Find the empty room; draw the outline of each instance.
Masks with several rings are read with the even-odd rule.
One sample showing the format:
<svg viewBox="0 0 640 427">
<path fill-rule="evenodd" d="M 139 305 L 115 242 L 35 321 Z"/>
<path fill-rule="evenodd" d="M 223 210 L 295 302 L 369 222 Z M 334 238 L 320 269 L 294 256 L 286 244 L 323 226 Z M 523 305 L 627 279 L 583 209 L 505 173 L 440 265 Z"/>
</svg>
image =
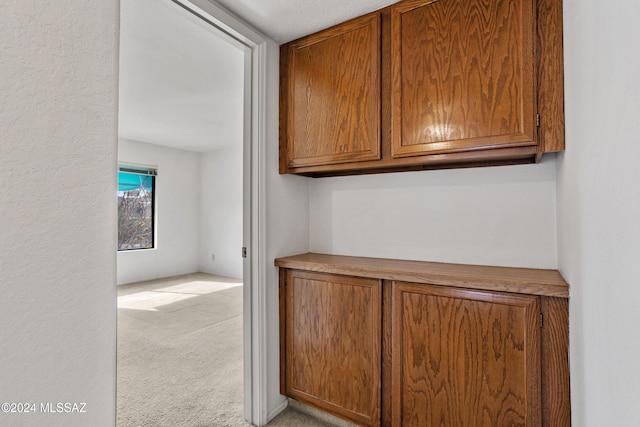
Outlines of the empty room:
<svg viewBox="0 0 640 427">
<path fill-rule="evenodd" d="M 139 1 L 123 0 L 121 4 L 118 172 L 118 244 L 117 267 L 118 297 L 117 426 L 160 425 L 244 425 L 243 369 L 243 154 L 244 52 L 211 24 L 169 0 Z"/>
</svg>

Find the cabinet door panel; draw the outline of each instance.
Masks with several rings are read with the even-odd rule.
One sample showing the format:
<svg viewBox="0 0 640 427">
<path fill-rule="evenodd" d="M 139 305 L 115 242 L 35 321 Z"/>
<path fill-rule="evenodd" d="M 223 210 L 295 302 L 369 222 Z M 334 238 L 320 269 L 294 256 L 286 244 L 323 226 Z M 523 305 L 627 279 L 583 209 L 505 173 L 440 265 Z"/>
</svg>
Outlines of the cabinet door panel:
<svg viewBox="0 0 640 427">
<path fill-rule="evenodd" d="M 539 426 L 541 418 L 540 399 L 540 302 L 537 296 L 492 293 L 395 282 L 393 286 L 393 346 L 394 356 L 392 363 L 393 426 L 445 426 L 454 427 L 481 426 Z"/>
<path fill-rule="evenodd" d="M 288 270 L 286 290 L 286 393 L 291 397 L 329 411 L 335 414 L 364 425 L 379 426 L 381 342 L 381 285 L 380 280 Z"/>
<path fill-rule="evenodd" d="M 536 96 L 534 62 L 535 15 L 534 0 L 418 0 L 398 3 L 392 10 L 392 157 L 398 157 L 536 144 Z"/>
<path fill-rule="evenodd" d="M 366 16 L 291 44 L 288 49 L 288 104 L 287 167 L 296 167 L 380 159 L 380 153 L 380 21 L 379 14 Z"/>
</svg>

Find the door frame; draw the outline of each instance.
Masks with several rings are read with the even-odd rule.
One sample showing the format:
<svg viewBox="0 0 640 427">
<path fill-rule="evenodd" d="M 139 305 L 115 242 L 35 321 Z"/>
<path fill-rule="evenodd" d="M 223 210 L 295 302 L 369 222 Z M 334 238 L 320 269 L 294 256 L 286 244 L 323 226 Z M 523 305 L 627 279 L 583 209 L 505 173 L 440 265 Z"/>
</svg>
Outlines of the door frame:
<svg viewBox="0 0 640 427">
<path fill-rule="evenodd" d="M 266 140 L 266 119 L 267 39 L 221 7 L 209 0 L 170 0 L 204 20 L 217 29 L 220 36 L 245 51 L 245 61 L 243 155 L 243 245 L 247 250 L 243 265 L 243 337 L 244 371 L 244 418 L 254 425 L 265 425 L 268 421 L 266 351 L 267 333 L 266 278 L 265 247 L 266 226 L 265 198 L 266 166 L 265 154 Z M 241 248 L 237 248 L 239 257 Z"/>
</svg>

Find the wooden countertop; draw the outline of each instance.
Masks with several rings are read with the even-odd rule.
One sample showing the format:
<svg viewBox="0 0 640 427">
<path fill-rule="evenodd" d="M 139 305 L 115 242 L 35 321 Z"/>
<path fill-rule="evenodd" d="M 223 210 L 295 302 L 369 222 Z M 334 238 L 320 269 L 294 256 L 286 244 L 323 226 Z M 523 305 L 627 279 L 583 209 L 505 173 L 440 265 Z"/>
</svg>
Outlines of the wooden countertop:
<svg viewBox="0 0 640 427">
<path fill-rule="evenodd" d="M 329 273 L 370 278 L 447 286 L 470 289 L 496 291 L 565 298 L 569 298 L 569 286 L 557 270 L 503 267 L 400 260 L 308 253 L 275 259 L 275 265 L 282 268 Z"/>
</svg>

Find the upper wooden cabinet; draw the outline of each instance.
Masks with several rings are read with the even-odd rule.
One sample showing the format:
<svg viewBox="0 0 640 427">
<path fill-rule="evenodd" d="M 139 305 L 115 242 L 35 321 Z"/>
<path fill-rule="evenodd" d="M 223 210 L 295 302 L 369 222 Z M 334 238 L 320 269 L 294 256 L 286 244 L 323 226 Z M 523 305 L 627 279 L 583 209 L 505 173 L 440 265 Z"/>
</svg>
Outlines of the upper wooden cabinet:
<svg viewBox="0 0 640 427">
<path fill-rule="evenodd" d="M 380 17 L 375 14 L 360 18 L 310 37 L 289 44 L 283 51 L 282 57 L 287 71 L 285 78 L 287 88 L 281 95 L 286 98 L 285 107 L 290 113 L 286 115 L 282 143 L 286 145 L 285 162 L 288 168 L 369 160 L 380 158 L 380 81 L 379 77 L 380 63 Z"/>
<path fill-rule="evenodd" d="M 399 157 L 510 146 L 536 145 L 536 103 L 534 62 L 535 12 L 534 0 L 419 0 L 400 3 L 391 9 L 392 117 L 392 157 Z"/>
<path fill-rule="evenodd" d="M 280 172 L 317 176 L 504 164 L 527 163 L 539 160 L 544 152 L 564 150 L 564 117 L 562 49 L 562 0 L 405 0 L 378 11 L 281 46 L 280 149 Z"/>
</svg>

